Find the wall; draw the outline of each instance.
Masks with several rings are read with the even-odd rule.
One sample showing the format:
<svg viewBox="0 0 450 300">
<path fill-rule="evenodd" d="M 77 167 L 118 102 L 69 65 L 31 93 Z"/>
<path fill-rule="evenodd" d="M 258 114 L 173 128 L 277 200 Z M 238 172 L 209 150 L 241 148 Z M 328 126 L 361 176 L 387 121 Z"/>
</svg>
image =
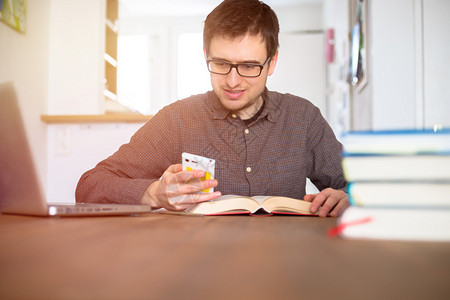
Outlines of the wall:
<svg viewBox="0 0 450 300">
<path fill-rule="evenodd" d="M 323 29 L 323 19 L 322 4 L 317 2 L 313 3 L 307 3 L 300 5 L 273 7 L 273 9 L 277 15 L 279 20 L 281 33 L 301 31 L 315 30 L 319 30 Z"/>
<path fill-rule="evenodd" d="M 103 90 L 104 66 L 103 54 L 105 47 L 105 0 L 52 0 L 50 10 L 50 33 L 49 48 L 49 82 L 47 110 L 47 114 L 98 114 L 104 112 Z"/>
<path fill-rule="evenodd" d="M 323 116 L 327 117 L 326 92 L 326 75 L 324 45 L 324 36 L 322 32 L 316 33 L 281 33 L 279 39 L 280 43 L 279 54 L 275 71 L 267 80 L 267 86 L 269 90 L 274 90 L 283 93 L 289 93 L 303 97 L 309 100 L 320 109 Z"/>
<path fill-rule="evenodd" d="M 19 33 L 0 21 L 0 82 L 13 81 L 15 85 L 17 95 L 25 124 L 26 131 L 31 145 L 33 157 L 36 163 L 39 174 L 45 190 L 47 178 L 47 133 L 45 124 L 40 121 L 40 115 L 46 111 L 48 87 L 49 39 L 50 0 L 28 0 L 27 3 L 26 33 Z"/>
<path fill-rule="evenodd" d="M 280 24 L 279 49 L 279 55 L 276 68 L 274 74 L 268 78 L 267 85 L 269 89 L 285 93 L 289 93 L 303 97 L 309 100 L 319 107 L 324 117 L 328 118 L 326 100 L 326 77 L 322 12 L 322 6 L 319 4 L 305 4 L 296 6 L 273 8 L 278 16 Z"/>
</svg>

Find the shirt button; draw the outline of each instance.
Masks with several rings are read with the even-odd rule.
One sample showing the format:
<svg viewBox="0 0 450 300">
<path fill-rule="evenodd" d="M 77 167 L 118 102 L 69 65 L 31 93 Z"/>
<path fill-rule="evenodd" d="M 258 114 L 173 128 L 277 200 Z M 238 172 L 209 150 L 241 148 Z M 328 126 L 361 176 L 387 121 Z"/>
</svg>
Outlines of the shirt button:
<svg viewBox="0 0 450 300">
<path fill-rule="evenodd" d="M 247 167 L 246 170 L 249 174 L 252 170 L 251 167 Z"/>
<path fill-rule="evenodd" d="M 249 134 L 249 129 L 246 129 L 244 130 L 245 134 Z"/>
<path fill-rule="evenodd" d="M 233 113 L 231 116 L 232 116 L 232 118 L 236 119 L 237 117 L 237 115 Z"/>
</svg>

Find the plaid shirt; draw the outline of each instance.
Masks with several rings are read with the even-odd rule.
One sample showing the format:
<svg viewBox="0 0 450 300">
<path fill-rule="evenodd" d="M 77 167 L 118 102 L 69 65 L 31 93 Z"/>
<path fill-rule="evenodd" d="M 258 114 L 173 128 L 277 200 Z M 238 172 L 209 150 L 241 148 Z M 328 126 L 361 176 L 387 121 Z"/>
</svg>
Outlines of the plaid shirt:
<svg viewBox="0 0 450 300">
<path fill-rule="evenodd" d="M 341 166 L 341 145 L 336 139 L 332 130 L 320 113 L 319 109 L 305 99 L 288 94 L 282 94 L 266 90 L 263 95 L 265 106 L 258 118 L 247 126 L 238 116 L 226 110 L 212 91 L 175 102 L 161 110 L 133 135 L 129 143 L 122 145 L 118 151 L 82 176 L 77 187 L 76 196 L 77 202 L 118 203 L 134 204 L 140 202 L 143 193 L 149 184 L 158 179 L 171 164 L 181 163 L 181 153 L 185 152 L 216 159 L 215 177 L 218 181 L 218 186 L 214 189 L 225 194 L 248 195 L 279 195 L 302 199 L 305 194 L 306 176 L 310 179 L 319 190 L 329 187 L 341 190 L 346 185 Z"/>
</svg>

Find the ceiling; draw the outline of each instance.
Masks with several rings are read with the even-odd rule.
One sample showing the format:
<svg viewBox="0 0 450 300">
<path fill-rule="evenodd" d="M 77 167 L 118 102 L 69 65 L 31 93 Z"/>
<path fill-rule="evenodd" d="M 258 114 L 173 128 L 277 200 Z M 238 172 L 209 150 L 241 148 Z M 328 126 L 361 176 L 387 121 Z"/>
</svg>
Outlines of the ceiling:
<svg viewBox="0 0 450 300">
<path fill-rule="evenodd" d="M 223 0 L 145 0 L 120 0 L 120 17 L 123 18 L 137 17 L 154 16 L 191 16 L 200 15 L 205 16 Z M 322 3 L 324 0 L 265 0 L 262 1 L 274 8 L 278 7 L 298 5 L 299 4 L 318 3 Z"/>
</svg>

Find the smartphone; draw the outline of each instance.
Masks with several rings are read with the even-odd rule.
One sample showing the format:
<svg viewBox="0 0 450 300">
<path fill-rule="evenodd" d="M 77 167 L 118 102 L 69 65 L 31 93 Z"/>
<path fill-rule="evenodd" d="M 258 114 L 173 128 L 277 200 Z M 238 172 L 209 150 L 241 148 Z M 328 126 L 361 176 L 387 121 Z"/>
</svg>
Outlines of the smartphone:
<svg viewBox="0 0 450 300">
<path fill-rule="evenodd" d="M 207 180 L 214 179 L 215 169 L 215 160 L 197 155 L 192 154 L 184 152 L 182 155 L 182 170 L 201 170 L 205 171 L 205 176 L 199 180 Z M 208 188 L 210 189 L 205 189 L 200 192 L 206 193 L 210 193 L 214 191 L 214 188 Z"/>
</svg>

